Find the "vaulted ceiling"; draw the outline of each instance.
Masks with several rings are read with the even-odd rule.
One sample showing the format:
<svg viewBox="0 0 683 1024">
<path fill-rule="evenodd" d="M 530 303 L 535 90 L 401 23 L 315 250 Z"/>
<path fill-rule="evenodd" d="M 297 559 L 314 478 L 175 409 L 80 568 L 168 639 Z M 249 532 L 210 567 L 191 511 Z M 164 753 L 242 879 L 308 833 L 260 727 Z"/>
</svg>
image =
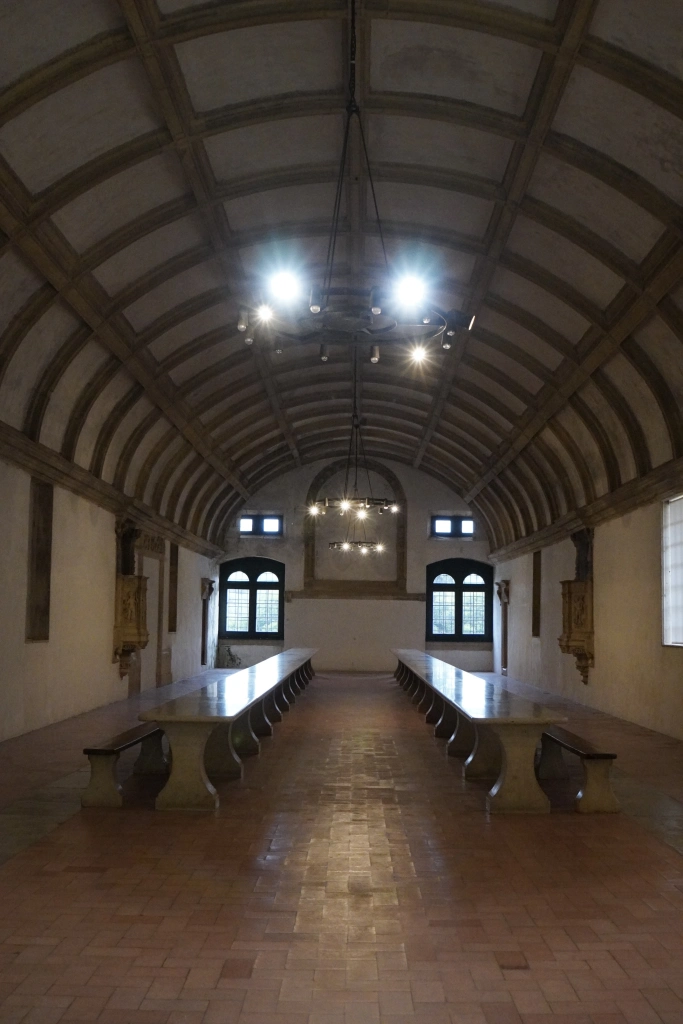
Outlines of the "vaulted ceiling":
<svg viewBox="0 0 683 1024">
<path fill-rule="evenodd" d="M 57 470 L 87 491 L 116 494 L 218 547 L 236 510 L 261 486 L 298 465 L 345 454 L 353 390 L 351 346 L 332 346 L 329 363 L 320 363 L 317 344 L 246 347 L 236 328 L 239 307 L 268 268 L 288 262 L 313 279 L 323 262 L 343 130 L 348 22 L 347 0 L 68 0 L 3 0 L 0 14 L 0 453 Z M 375 366 L 359 348 L 359 392 L 369 455 L 414 465 L 446 482 L 468 500 L 499 549 L 591 517 L 598 510 L 671 485 L 683 456 L 683 6 L 679 0 L 358 0 L 358 87 L 390 262 L 424 272 L 440 305 L 477 315 L 473 332 L 462 331 L 449 353 L 435 347 L 420 368 L 410 363 L 404 346 L 387 346 Z M 372 282 L 382 275 L 378 236 L 357 143 L 344 193 L 340 247 L 341 277 Z"/>
</svg>

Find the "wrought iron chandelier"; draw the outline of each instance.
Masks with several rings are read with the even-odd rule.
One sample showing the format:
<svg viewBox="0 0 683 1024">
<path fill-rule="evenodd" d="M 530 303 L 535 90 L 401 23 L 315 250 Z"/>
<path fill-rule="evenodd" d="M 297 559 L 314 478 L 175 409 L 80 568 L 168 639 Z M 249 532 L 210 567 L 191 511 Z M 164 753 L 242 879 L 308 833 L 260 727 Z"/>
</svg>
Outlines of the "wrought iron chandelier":
<svg viewBox="0 0 683 1024">
<path fill-rule="evenodd" d="M 256 340 L 270 340 L 276 354 L 280 354 L 286 344 L 320 341 L 320 361 L 328 362 L 330 343 L 370 343 L 370 360 L 376 364 L 380 357 L 379 342 L 416 342 L 421 345 L 438 339 L 444 351 L 450 349 L 458 329 L 472 329 L 474 316 L 456 309 L 446 312 L 429 301 L 426 285 L 418 276 L 409 274 L 399 278 L 390 270 L 360 108 L 356 96 L 356 0 L 350 0 L 349 29 L 349 76 L 343 140 L 325 265 L 321 281 L 305 284 L 290 270 L 282 269 L 271 278 L 267 289 L 268 297 L 241 308 L 237 325 L 249 346 Z M 351 127 L 356 120 L 383 258 L 386 282 L 362 287 L 334 285 L 335 260 L 346 176 Z M 303 298 L 307 292 L 310 298 L 307 307 Z"/>
<path fill-rule="evenodd" d="M 328 543 L 331 550 L 352 551 L 365 555 L 371 552 L 381 553 L 385 547 L 379 540 L 368 539 L 368 528 L 372 523 L 371 514 L 374 509 L 380 516 L 386 512 L 397 514 L 400 510 L 394 499 L 374 497 L 362 431 L 362 422 L 357 405 L 357 361 L 354 353 L 354 381 L 351 431 L 345 469 L 343 492 L 341 496 L 319 498 L 308 506 L 308 513 L 313 516 L 325 515 L 331 509 L 346 519 L 346 534 L 343 540 L 336 540 Z M 367 482 L 367 492 L 365 496 L 360 495 L 359 481 L 364 475 Z"/>
</svg>

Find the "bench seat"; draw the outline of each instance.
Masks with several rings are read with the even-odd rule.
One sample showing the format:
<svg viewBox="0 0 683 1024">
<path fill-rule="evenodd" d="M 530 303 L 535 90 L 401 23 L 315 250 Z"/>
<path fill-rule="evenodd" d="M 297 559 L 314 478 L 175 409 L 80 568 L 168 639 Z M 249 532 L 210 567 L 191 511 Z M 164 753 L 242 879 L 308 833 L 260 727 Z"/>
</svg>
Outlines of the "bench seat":
<svg viewBox="0 0 683 1024">
<path fill-rule="evenodd" d="M 567 778 L 569 774 L 562 753 L 563 748 L 581 759 L 584 775 L 584 783 L 575 800 L 575 809 L 581 813 L 614 813 L 620 811 L 620 805 L 611 785 L 611 766 L 617 755 L 597 748 L 588 740 L 559 726 L 553 726 L 544 730 L 541 740 L 541 754 L 537 769 L 538 778 L 543 780 Z"/>
<path fill-rule="evenodd" d="M 155 722 L 145 722 L 93 746 L 84 748 L 83 752 L 87 755 L 91 766 L 90 782 L 81 795 L 81 806 L 86 807 L 122 807 L 122 790 L 116 778 L 116 766 L 121 752 L 141 743 L 141 750 L 134 766 L 134 774 L 165 774 L 168 770 L 168 763 L 162 745 L 163 732 Z"/>
</svg>

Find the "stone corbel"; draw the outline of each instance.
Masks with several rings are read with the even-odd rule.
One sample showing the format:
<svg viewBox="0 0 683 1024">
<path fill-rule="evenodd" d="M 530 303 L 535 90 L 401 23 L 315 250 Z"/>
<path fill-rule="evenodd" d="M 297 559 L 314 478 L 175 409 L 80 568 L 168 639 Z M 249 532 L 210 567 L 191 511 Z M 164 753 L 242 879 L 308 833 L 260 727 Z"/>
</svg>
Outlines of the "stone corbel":
<svg viewBox="0 0 683 1024">
<path fill-rule="evenodd" d="M 594 666 L 593 578 L 592 567 L 593 560 L 592 555 L 593 531 L 587 529 L 571 535 L 576 548 L 576 579 L 561 581 L 562 593 L 563 630 L 558 640 L 561 652 L 573 655 L 584 684 L 588 685 L 589 669 Z"/>
<path fill-rule="evenodd" d="M 213 579 L 205 578 L 201 578 L 201 596 L 202 600 L 209 600 L 214 592 L 215 582 Z"/>
<path fill-rule="evenodd" d="M 498 580 L 496 584 L 497 595 L 501 605 L 508 605 L 510 598 L 510 580 Z"/>
</svg>

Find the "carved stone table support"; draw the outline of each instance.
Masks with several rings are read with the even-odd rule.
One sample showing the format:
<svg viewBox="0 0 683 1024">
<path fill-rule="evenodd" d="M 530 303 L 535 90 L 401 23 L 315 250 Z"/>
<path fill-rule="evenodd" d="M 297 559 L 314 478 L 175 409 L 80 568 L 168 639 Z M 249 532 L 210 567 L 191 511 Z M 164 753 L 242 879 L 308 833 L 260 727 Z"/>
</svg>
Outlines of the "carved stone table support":
<svg viewBox="0 0 683 1024">
<path fill-rule="evenodd" d="M 213 779 L 241 779 L 243 775 L 243 767 L 241 759 L 237 754 L 233 745 L 231 733 L 233 723 L 215 725 L 206 745 L 204 756 L 204 763 L 208 776 Z"/>
<path fill-rule="evenodd" d="M 253 707 L 250 712 L 250 722 L 253 733 L 258 737 L 269 737 L 273 735 L 273 728 L 265 707 L 266 699 Z"/>
<path fill-rule="evenodd" d="M 85 808 L 90 807 L 121 807 L 123 802 L 122 791 L 116 777 L 116 766 L 119 759 L 119 753 L 89 755 L 91 770 L 90 779 L 88 785 L 81 795 L 81 806 Z"/>
<path fill-rule="evenodd" d="M 432 695 L 432 702 L 430 707 L 426 714 L 425 720 L 427 724 L 436 724 L 440 719 L 443 713 L 444 703 L 443 698 L 438 694 L 434 692 Z"/>
<path fill-rule="evenodd" d="M 473 753 L 477 738 L 477 730 L 469 720 L 462 715 L 458 714 L 458 719 L 456 727 L 448 743 L 447 751 L 450 756 L 454 756 L 469 759 Z"/>
<path fill-rule="evenodd" d="M 434 729 L 434 736 L 438 738 L 450 739 L 454 732 L 457 726 L 459 717 L 457 711 L 449 704 L 444 701 L 444 706 L 442 714 Z"/>
<path fill-rule="evenodd" d="M 489 792 L 487 799 L 487 808 L 491 812 L 548 813 L 550 809 L 550 802 L 538 783 L 534 770 L 534 755 L 543 730 L 543 725 L 530 725 L 495 723 L 488 727 L 496 734 L 502 748 L 503 756 L 500 774 L 495 784 Z"/>
<path fill-rule="evenodd" d="M 231 724 L 230 731 L 230 737 L 233 748 L 240 757 L 259 755 L 260 749 L 260 743 L 252 728 L 250 718 L 251 712 L 247 711 L 241 715 Z"/>
<path fill-rule="evenodd" d="M 166 784 L 157 797 L 155 805 L 157 809 L 215 809 L 219 803 L 218 796 L 207 775 L 204 764 L 204 752 L 208 739 L 215 727 L 215 723 L 205 722 L 164 722 L 163 727 L 171 745 L 172 755 L 171 773 Z"/>
<path fill-rule="evenodd" d="M 471 753 L 463 767 L 463 774 L 466 779 L 479 779 L 494 778 L 499 775 L 501 768 L 501 752 L 499 743 L 490 726 L 484 726 L 478 723 L 473 727 L 476 734 L 475 742 Z"/>
</svg>

